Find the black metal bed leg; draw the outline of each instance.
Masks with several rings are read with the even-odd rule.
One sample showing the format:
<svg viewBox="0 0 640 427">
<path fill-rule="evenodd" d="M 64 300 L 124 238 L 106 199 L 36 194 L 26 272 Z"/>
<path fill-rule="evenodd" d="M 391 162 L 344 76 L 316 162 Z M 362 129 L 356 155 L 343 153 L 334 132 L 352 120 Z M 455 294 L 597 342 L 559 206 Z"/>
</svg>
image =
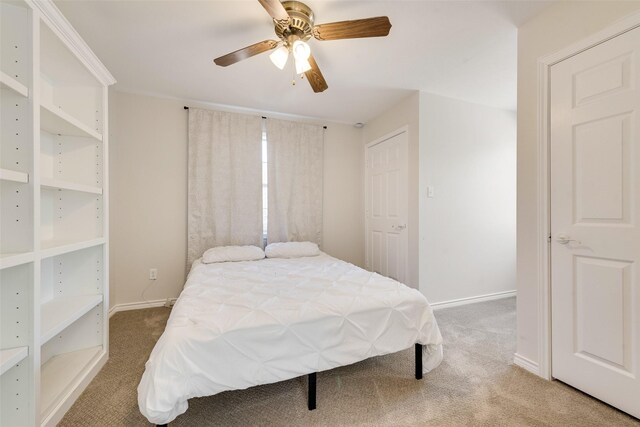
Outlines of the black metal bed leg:
<svg viewBox="0 0 640 427">
<path fill-rule="evenodd" d="M 316 373 L 312 373 L 308 375 L 308 410 L 312 410 L 316 409 Z"/>
<path fill-rule="evenodd" d="M 418 381 L 419 380 L 423 378 L 422 367 L 422 345 L 416 343 L 415 346 L 415 377 Z"/>
</svg>

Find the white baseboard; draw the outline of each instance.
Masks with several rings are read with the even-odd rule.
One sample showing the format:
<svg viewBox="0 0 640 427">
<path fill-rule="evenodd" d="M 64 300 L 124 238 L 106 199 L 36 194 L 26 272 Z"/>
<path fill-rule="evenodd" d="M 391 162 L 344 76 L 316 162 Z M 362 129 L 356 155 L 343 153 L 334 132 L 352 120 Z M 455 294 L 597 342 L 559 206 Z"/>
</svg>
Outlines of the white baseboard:
<svg viewBox="0 0 640 427">
<path fill-rule="evenodd" d="M 511 291 L 507 291 L 483 295 L 452 300 L 434 303 L 430 303 L 431 307 L 436 310 L 453 307 L 482 302 L 495 300 L 505 298 L 516 296 L 516 290 Z"/>
<path fill-rule="evenodd" d="M 433 309 L 436 310 L 453 307 L 505 298 L 516 296 L 516 290 L 508 291 L 471 297 L 454 300 L 439 302 L 430 304 Z M 167 299 L 159 299 L 148 301 L 118 304 L 113 306 L 109 311 L 109 317 L 113 316 L 116 312 L 149 308 L 165 306 Z M 168 298 L 171 304 L 175 303 L 176 298 Z"/>
<path fill-rule="evenodd" d="M 516 353 L 514 355 L 514 364 L 538 376 L 541 376 L 539 367 L 538 363 Z"/>
<path fill-rule="evenodd" d="M 130 303 L 117 304 L 110 308 L 109 313 L 109 317 L 113 316 L 116 313 L 122 311 L 136 310 L 141 309 L 166 306 L 165 305 L 168 299 L 171 305 L 176 302 L 176 298 L 170 298 L 166 299 L 163 299 L 147 301 Z"/>
</svg>

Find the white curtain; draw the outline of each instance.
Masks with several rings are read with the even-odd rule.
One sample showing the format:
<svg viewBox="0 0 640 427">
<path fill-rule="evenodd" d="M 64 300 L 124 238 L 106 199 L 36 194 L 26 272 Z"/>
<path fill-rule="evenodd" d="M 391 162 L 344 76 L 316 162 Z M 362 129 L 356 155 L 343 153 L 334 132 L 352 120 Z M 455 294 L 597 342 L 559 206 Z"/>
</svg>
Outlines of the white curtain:
<svg viewBox="0 0 640 427">
<path fill-rule="evenodd" d="M 188 221 L 188 266 L 209 248 L 222 245 L 262 245 L 262 178 L 261 153 L 262 125 L 260 117 L 191 108 L 189 112 Z"/>
<path fill-rule="evenodd" d="M 321 126 L 268 119 L 266 125 L 268 152 L 268 223 L 267 238 L 268 242 L 309 241 L 321 244 L 322 226 L 323 192 L 323 130 Z"/>
</svg>

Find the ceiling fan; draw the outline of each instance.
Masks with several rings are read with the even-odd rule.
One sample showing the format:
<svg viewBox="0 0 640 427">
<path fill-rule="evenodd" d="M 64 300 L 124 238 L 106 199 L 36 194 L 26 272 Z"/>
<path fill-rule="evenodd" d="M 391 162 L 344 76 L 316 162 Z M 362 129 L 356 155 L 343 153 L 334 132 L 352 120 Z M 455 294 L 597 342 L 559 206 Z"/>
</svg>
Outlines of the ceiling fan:
<svg viewBox="0 0 640 427">
<path fill-rule="evenodd" d="M 296 74 L 305 75 L 315 93 L 323 92 L 328 86 L 312 54 L 307 42 L 312 36 L 318 40 L 333 40 L 354 38 L 381 37 L 388 35 L 391 27 L 389 19 L 385 16 L 315 25 L 315 17 L 313 11 L 304 3 L 297 1 L 258 0 L 273 19 L 276 34 L 281 41 L 269 40 L 263 41 L 214 59 L 215 64 L 225 67 L 263 52 L 274 50 L 269 57 L 280 70 L 285 68 L 290 52 L 293 56 L 295 61 Z"/>
</svg>

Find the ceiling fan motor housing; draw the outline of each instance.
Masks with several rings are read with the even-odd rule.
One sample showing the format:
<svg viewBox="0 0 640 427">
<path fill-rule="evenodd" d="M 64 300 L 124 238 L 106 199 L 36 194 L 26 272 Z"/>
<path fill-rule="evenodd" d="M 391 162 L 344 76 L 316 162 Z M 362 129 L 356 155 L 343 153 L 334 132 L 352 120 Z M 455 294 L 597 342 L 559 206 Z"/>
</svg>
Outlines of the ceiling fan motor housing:
<svg viewBox="0 0 640 427">
<path fill-rule="evenodd" d="M 284 41 L 287 45 L 291 45 L 296 40 L 301 40 L 305 41 L 311 38 L 314 25 L 314 13 L 306 4 L 296 1 L 285 1 L 281 3 L 290 17 L 289 27 L 283 27 L 275 24 L 275 32 L 280 39 Z"/>
</svg>

